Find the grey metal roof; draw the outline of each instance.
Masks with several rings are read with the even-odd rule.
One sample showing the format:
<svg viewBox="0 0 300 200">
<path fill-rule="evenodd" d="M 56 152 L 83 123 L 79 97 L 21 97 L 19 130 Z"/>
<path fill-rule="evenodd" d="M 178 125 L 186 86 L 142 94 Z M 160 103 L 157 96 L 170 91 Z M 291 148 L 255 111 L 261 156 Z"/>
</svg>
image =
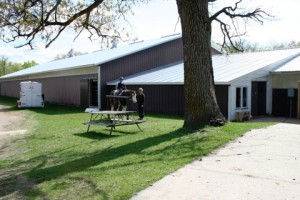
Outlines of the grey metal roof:
<svg viewBox="0 0 300 200">
<path fill-rule="evenodd" d="M 177 39 L 182 37 L 180 33 L 175 35 L 167 36 L 157 39 L 147 41 L 139 42 L 123 46 L 120 46 L 116 48 L 98 51 L 91 53 L 65 59 L 61 60 L 52 61 L 19 71 L 0 77 L 0 79 L 4 79 L 27 75 L 57 71 L 72 69 L 100 65 L 107 62 L 129 55 L 164 43 Z"/>
<path fill-rule="evenodd" d="M 290 49 L 288 50 L 268 51 L 264 52 L 244 53 L 239 54 L 223 55 L 216 55 L 212 57 L 215 83 L 218 84 L 228 84 L 232 81 L 244 76 L 250 73 L 260 70 L 269 69 L 263 73 L 270 73 L 269 67 L 273 69 L 281 66 L 291 60 L 296 56 L 300 57 L 300 49 Z M 140 73 L 131 76 L 125 77 L 124 83 L 130 85 L 140 85 L 165 84 L 183 84 L 184 78 L 183 61 L 180 62 L 160 67 Z M 113 85 L 117 84 L 118 80 L 114 80 L 107 83 L 109 85 Z"/>
<path fill-rule="evenodd" d="M 125 77 L 124 82 L 126 84 L 135 85 L 144 84 L 182 84 L 184 79 L 183 62 L 184 61 L 179 61 L 181 62 L 178 62 L 163 66 L 151 69 L 140 73 L 134 74 L 135 75 Z M 115 80 L 107 83 L 109 85 L 116 85 L 119 81 L 120 80 Z"/>
<path fill-rule="evenodd" d="M 287 63 L 283 66 L 274 70 L 272 71 L 276 73 L 277 72 L 300 72 L 300 56 L 296 58 Z"/>
<path fill-rule="evenodd" d="M 241 77 L 251 73 L 259 70 L 264 71 L 264 69 L 267 69 L 267 73 L 276 68 L 287 62 L 295 57 L 300 55 L 300 49 L 289 49 L 287 50 L 268 51 L 262 52 L 252 52 L 239 54 L 216 56 L 213 57 L 213 64 L 215 81 L 221 83 L 228 83 Z"/>
</svg>

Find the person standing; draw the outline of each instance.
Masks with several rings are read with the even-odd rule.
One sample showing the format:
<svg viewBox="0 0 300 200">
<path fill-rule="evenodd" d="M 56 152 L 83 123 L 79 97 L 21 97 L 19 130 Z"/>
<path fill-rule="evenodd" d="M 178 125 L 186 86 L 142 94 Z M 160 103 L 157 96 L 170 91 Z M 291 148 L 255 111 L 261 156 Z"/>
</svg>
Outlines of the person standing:
<svg viewBox="0 0 300 200">
<path fill-rule="evenodd" d="M 143 92 L 143 89 L 141 88 L 138 89 L 138 94 L 136 96 L 138 107 L 139 119 L 137 120 L 143 120 L 144 116 L 144 108 L 145 96 Z"/>
</svg>

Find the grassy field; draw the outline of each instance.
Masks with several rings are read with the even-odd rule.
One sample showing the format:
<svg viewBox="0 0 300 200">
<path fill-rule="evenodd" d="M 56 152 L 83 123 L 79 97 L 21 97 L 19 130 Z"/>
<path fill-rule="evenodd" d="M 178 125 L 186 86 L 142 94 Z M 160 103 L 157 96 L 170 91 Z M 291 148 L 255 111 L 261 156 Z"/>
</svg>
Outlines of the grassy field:
<svg viewBox="0 0 300 200">
<path fill-rule="evenodd" d="M 52 105 L 48 105 L 43 109 L 29 109 L 17 110 L 14 106 L 14 99 L 0 97 L 0 104 L 10 106 L 12 111 L 25 113 L 31 122 L 26 140 L 21 140 L 11 145 L 10 150 L 18 149 L 20 153 L 1 160 L 0 165 L 0 198 L 12 198 L 20 196 L 30 199 L 126 199 L 168 174 L 192 161 L 208 154 L 215 149 L 238 137 L 251 129 L 264 127 L 273 123 L 229 123 L 223 127 L 205 127 L 200 130 L 186 130 L 182 128 L 183 119 L 177 116 L 159 115 L 146 115 L 147 122 L 140 125 L 143 130 L 141 133 L 136 126 L 117 127 L 110 137 L 108 130 L 103 127 L 91 126 L 90 132 L 86 133 L 87 127 L 81 124 L 89 119 L 89 115 L 83 112 L 83 109 L 71 107 Z"/>
</svg>

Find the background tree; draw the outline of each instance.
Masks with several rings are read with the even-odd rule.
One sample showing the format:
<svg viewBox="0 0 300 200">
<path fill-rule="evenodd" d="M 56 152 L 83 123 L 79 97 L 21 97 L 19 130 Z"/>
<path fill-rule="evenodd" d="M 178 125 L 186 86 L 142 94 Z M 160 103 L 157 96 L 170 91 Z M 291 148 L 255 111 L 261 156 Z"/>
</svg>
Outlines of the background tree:
<svg viewBox="0 0 300 200">
<path fill-rule="evenodd" d="M 33 60 L 31 61 L 25 61 L 24 63 L 10 62 L 6 56 L 1 56 L 0 59 L 0 76 L 4 76 L 4 75 L 8 74 L 24 69 L 37 65 L 38 63 Z"/>
<path fill-rule="evenodd" d="M 147 2 L 147 0 L 133 0 L 129 1 L 119 0 L 112 1 L 108 0 L 82 1 L 60 0 L 56 1 L 20 0 L 7 0 L 0 3 L 0 35 L 2 40 L 9 42 L 22 38 L 26 39 L 26 42 L 18 47 L 26 45 L 33 47 L 33 40 L 41 40 L 45 42 L 46 48 L 61 35 L 60 34 L 68 28 L 72 29 L 79 34 L 86 30 L 90 34 L 89 37 L 92 40 L 100 38 L 106 40 L 113 38 L 122 38 L 122 33 L 125 27 L 120 27 L 119 19 L 126 20 L 125 15 L 131 12 L 131 7 L 138 2 Z M 217 0 L 176 0 L 181 21 L 184 53 L 185 109 L 185 127 L 197 127 L 207 123 L 212 118 L 217 117 L 224 121 L 225 120 L 218 106 L 215 93 L 212 63 L 210 50 L 211 32 L 211 25 L 212 21 L 217 21 L 220 25 L 221 30 L 224 36 L 223 47 L 230 45 L 235 48 L 232 38 L 242 35 L 237 28 L 237 19 L 252 19 L 262 24 L 262 18 L 266 13 L 258 8 L 251 12 L 239 12 L 238 6 L 242 0 L 238 1 L 233 7 L 226 7 L 213 14 L 209 14 L 208 3 Z M 231 18 L 231 25 L 222 21 L 221 16 Z"/>
<path fill-rule="evenodd" d="M 19 71 L 23 69 L 22 67 L 22 63 L 12 62 L 8 62 L 7 67 L 6 75 L 7 74 L 9 74 L 14 72 Z"/>
<path fill-rule="evenodd" d="M 59 54 L 55 56 L 54 60 L 58 60 L 68 58 L 75 56 L 81 55 L 86 53 L 85 52 L 75 51 L 72 49 L 67 53 L 65 54 Z"/>
<path fill-rule="evenodd" d="M 24 69 L 38 65 L 38 63 L 36 61 L 32 60 L 30 61 L 25 61 L 22 65 L 22 69 Z"/>
<path fill-rule="evenodd" d="M 8 62 L 8 58 L 4 56 L 1 56 L 0 59 L 0 76 L 2 76 L 6 74 L 6 71 Z"/>
<path fill-rule="evenodd" d="M 268 47 L 267 48 L 267 49 L 276 50 L 284 49 L 295 48 L 299 48 L 300 46 L 300 41 L 289 41 L 291 42 L 286 43 L 288 42 L 283 43 L 285 42 L 277 43 L 273 44 Z"/>
<path fill-rule="evenodd" d="M 299 48 L 300 46 L 300 41 L 291 41 L 290 43 L 289 41 L 289 45 L 288 43 L 289 48 Z"/>
<path fill-rule="evenodd" d="M 245 40 L 236 40 L 232 42 L 233 44 L 234 45 L 229 45 L 223 48 L 223 49 L 225 52 L 230 54 L 230 53 L 247 52 L 256 52 L 265 50 L 264 48 L 259 46 L 260 45 L 256 43 L 252 43 Z"/>
<path fill-rule="evenodd" d="M 261 51 L 278 50 L 296 48 L 300 48 L 300 41 L 281 42 L 268 44 L 269 45 L 261 45 L 257 43 L 252 43 L 248 41 L 244 40 L 234 40 L 233 43 L 235 47 L 234 47 L 231 45 L 224 47 L 223 48 L 224 51 L 229 54 L 231 53 L 244 52 L 257 52 Z"/>
</svg>

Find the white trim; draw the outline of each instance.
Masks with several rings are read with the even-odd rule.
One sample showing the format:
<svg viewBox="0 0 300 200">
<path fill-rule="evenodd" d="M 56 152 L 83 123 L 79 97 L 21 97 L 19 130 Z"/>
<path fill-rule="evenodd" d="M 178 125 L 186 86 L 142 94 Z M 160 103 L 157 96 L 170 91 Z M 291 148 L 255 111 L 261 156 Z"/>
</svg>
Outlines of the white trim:
<svg viewBox="0 0 300 200">
<path fill-rule="evenodd" d="M 246 81 L 248 82 L 238 83 L 240 82 L 230 85 L 228 91 L 228 115 L 227 119 L 230 121 L 234 120 L 235 118 L 235 113 L 239 111 L 244 111 L 251 112 L 251 89 L 252 91 L 251 82 Z M 247 107 L 244 107 L 236 108 L 236 88 L 241 88 L 242 91 L 242 89 L 243 88 L 247 88 Z M 241 103 L 241 107 L 242 105 L 242 98 L 243 97 L 241 96 Z M 241 93 L 241 94 L 242 95 L 242 92 Z"/>
<path fill-rule="evenodd" d="M 234 105 L 235 110 L 242 110 L 249 109 L 250 105 L 249 107 L 249 99 L 251 104 L 251 98 L 249 98 L 249 93 L 251 97 L 251 95 L 249 91 L 251 91 L 251 87 L 250 87 L 246 85 L 240 85 L 242 86 L 237 85 L 236 87 L 235 85 L 235 93 L 234 91 L 235 95 L 234 94 L 235 98 L 235 102 L 234 100 L 235 107 Z M 236 107 L 236 101 L 237 95 L 236 91 L 239 87 L 240 91 L 240 100 L 239 98 L 240 107 Z M 247 91 L 246 92 L 246 102 L 247 100 L 246 105 L 244 108 L 243 103 L 244 93 L 244 89 L 245 87 Z"/>
</svg>

